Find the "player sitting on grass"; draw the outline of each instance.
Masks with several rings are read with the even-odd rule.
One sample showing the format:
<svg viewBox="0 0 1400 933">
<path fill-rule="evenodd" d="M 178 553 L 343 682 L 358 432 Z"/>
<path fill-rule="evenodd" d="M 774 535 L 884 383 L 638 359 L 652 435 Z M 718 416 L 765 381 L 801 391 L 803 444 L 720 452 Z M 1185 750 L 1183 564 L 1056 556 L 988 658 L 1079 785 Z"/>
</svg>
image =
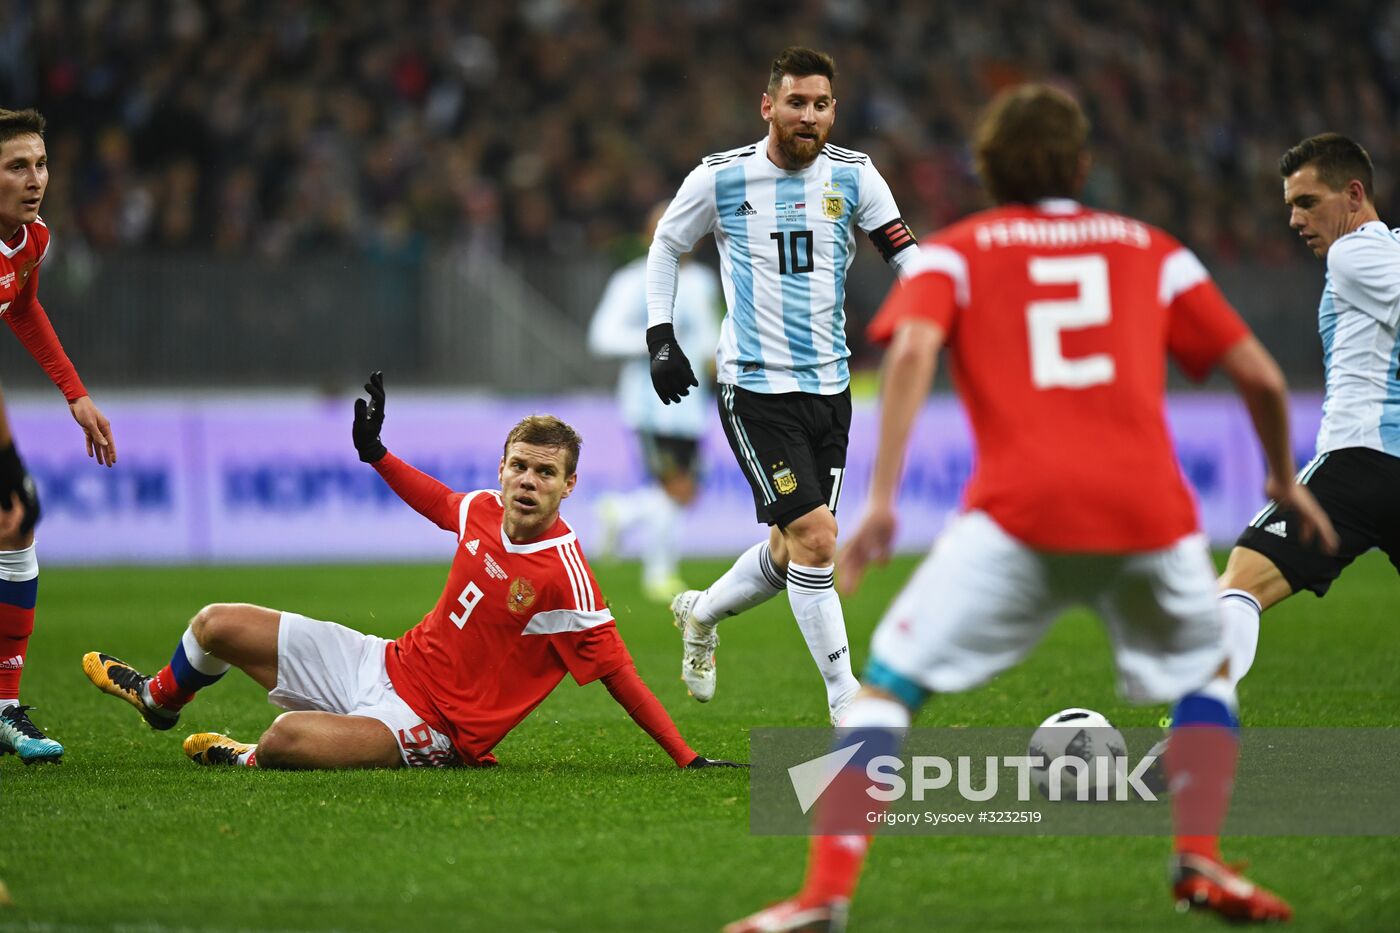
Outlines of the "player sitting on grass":
<svg viewBox="0 0 1400 933">
<path fill-rule="evenodd" d="M 638 674 L 569 525 L 559 515 L 559 504 L 575 487 L 580 438 L 569 425 L 549 415 L 523 419 L 507 436 L 499 469 L 501 489 L 459 493 L 389 454 L 379 437 L 384 417 L 383 375 L 375 372 L 366 386 L 371 401 L 356 400 L 353 439 L 359 453 L 406 503 L 458 539 L 446 586 L 434 610 L 395 642 L 306 616 L 243 604 L 212 604 L 196 613 L 167 666 L 149 677 L 110 655 L 91 651 L 83 657 L 83 670 L 97 687 L 134 705 L 153 729 L 171 729 L 194 694 L 236 665 L 269 691 L 270 701 L 286 709 L 253 745 L 211 732 L 191 735 L 184 742 L 185 753 L 197 763 L 286 768 L 356 768 L 495 764 L 491 749 L 534 709 L 568 673 L 581 685 L 601 679 L 614 698 L 680 767 L 735 766 L 696 755 Z"/>
</svg>

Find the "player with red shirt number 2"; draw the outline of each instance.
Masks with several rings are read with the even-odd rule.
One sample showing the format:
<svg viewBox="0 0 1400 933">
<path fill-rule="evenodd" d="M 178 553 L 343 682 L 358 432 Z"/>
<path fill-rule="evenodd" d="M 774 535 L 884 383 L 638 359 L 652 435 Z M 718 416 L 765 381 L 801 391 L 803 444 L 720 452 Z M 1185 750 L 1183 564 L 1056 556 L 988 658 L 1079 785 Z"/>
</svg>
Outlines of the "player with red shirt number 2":
<svg viewBox="0 0 1400 933">
<path fill-rule="evenodd" d="M 353 436 L 357 451 L 407 504 L 455 538 L 454 557 L 443 592 L 426 617 L 394 642 L 293 613 L 240 604 L 208 605 L 193 618 L 168 665 L 149 678 L 113 656 L 93 651 L 83 657 L 84 671 L 99 689 L 130 702 L 155 729 L 170 729 L 196 692 L 236 665 L 269 691 L 269 700 L 287 709 L 253 745 L 212 732 L 187 737 L 183 749 L 196 763 L 292 768 L 350 768 L 414 766 L 494 765 L 493 748 L 569 674 L 581 685 L 599 679 L 628 714 L 683 768 L 737 765 L 697 755 L 687 744 L 662 706 L 640 678 L 569 525 L 559 515 L 560 502 L 574 490 L 581 440 L 571 427 L 550 415 L 522 419 L 507 436 L 499 469 L 500 489 L 456 492 L 389 453 L 379 438 L 386 406 L 382 375 L 376 371 L 365 386 L 370 398 L 356 400 Z"/>
</svg>

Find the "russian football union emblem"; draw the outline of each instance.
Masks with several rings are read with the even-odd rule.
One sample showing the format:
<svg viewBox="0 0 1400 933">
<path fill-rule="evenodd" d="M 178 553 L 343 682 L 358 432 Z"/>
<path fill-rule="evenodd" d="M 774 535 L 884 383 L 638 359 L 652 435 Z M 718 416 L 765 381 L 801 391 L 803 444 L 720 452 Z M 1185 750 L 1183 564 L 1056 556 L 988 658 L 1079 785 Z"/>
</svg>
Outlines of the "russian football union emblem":
<svg viewBox="0 0 1400 933">
<path fill-rule="evenodd" d="M 844 215 L 845 207 L 845 201 L 842 195 L 823 195 L 823 208 L 824 214 L 828 219 L 835 220 L 839 219 Z"/>
<path fill-rule="evenodd" d="M 536 592 L 532 584 L 524 578 L 517 578 L 510 583 L 508 590 L 508 608 L 515 613 L 522 613 L 528 610 L 536 600 Z"/>
<path fill-rule="evenodd" d="M 772 475 L 777 493 L 781 495 L 791 494 L 797 489 L 798 481 L 791 469 L 786 467 L 784 463 L 780 462 Z"/>
</svg>

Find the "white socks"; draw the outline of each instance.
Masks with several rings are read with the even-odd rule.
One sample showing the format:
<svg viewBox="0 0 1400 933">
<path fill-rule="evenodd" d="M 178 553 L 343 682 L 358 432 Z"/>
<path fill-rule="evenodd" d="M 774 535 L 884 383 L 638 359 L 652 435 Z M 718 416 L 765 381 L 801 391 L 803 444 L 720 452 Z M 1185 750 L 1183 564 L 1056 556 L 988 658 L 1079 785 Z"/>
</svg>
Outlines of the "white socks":
<svg viewBox="0 0 1400 933">
<path fill-rule="evenodd" d="M 662 586 L 678 577 L 678 537 L 684 511 L 659 488 L 655 488 L 655 495 L 645 496 L 648 506 L 640 517 L 644 531 L 642 560 L 644 585 Z"/>
<path fill-rule="evenodd" d="M 618 537 L 634 526 L 640 526 L 643 586 L 671 586 L 679 574 L 679 548 L 678 541 L 684 510 L 671 499 L 659 485 L 653 485 L 629 492 L 608 494 L 600 505 L 613 525 L 609 530 L 612 537 L 609 544 L 600 546 L 601 552 L 609 552 L 616 546 Z"/>
<path fill-rule="evenodd" d="M 1250 669 L 1256 656 L 1260 627 L 1261 606 L 1253 595 L 1244 590 L 1232 589 L 1221 592 L 1218 598 L 1229 662 L 1229 679 L 1231 686 L 1237 685 Z"/>
<path fill-rule="evenodd" d="M 837 725 L 840 728 L 882 728 L 905 729 L 909 727 L 912 721 L 912 715 L 909 709 L 900 702 L 882 697 L 866 695 L 855 699 Z"/>
<path fill-rule="evenodd" d="M 840 600 L 833 587 L 834 567 L 809 567 L 789 562 L 787 578 L 789 600 L 795 618 L 826 685 L 829 705 L 834 708 L 859 689 L 859 683 L 852 673 L 848 640 Z"/>
<path fill-rule="evenodd" d="M 742 554 L 729 569 L 698 598 L 692 610 L 692 618 L 699 624 L 712 626 L 723 619 L 740 613 L 763 603 L 783 590 L 786 585 L 786 573 L 775 566 L 766 541 L 753 546 Z"/>
</svg>

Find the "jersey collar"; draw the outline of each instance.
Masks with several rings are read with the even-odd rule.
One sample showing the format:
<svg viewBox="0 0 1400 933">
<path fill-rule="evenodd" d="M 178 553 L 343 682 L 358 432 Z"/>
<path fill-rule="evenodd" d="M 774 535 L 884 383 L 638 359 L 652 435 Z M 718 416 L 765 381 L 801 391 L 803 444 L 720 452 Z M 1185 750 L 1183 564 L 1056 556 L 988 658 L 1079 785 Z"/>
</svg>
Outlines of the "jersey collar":
<svg viewBox="0 0 1400 933">
<path fill-rule="evenodd" d="M 4 241 L 0 241 L 0 254 L 2 254 L 7 258 L 12 258 L 27 246 L 29 224 L 21 224 L 21 233 L 18 244 L 13 247 L 8 246 Z"/>
<path fill-rule="evenodd" d="M 507 553 L 518 554 L 529 554 L 556 547 L 567 545 L 576 539 L 576 535 L 564 520 L 560 517 L 550 531 L 562 528 L 564 533 L 521 544 L 517 544 L 511 541 L 505 532 L 503 522 L 501 526 L 500 536 L 503 547 Z"/>
<path fill-rule="evenodd" d="M 1036 202 L 1035 207 L 1040 212 L 1056 215 L 1068 215 L 1080 212 L 1083 208 L 1076 200 L 1068 198 L 1047 198 Z"/>
</svg>

